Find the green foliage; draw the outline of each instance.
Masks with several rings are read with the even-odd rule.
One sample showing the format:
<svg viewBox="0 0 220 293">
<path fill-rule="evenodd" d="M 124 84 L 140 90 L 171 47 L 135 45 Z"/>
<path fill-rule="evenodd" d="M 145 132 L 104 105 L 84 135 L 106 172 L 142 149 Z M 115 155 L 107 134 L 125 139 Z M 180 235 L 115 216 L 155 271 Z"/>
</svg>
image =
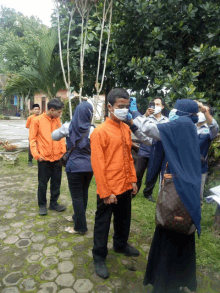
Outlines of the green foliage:
<svg viewBox="0 0 220 293">
<path fill-rule="evenodd" d="M 220 87 L 219 71 L 220 53 L 220 41 L 219 36 L 220 28 L 216 25 L 220 20 L 220 6 L 219 2 L 213 0 L 207 1 L 186 0 L 170 1 L 171 0 L 159 1 L 126 0 L 124 1 L 116 1 L 116 7 L 114 11 L 114 22 L 112 36 L 112 45 L 113 71 L 118 83 L 123 86 L 141 93 L 138 103 L 142 104 L 146 104 L 146 99 L 150 99 L 158 95 L 165 96 L 167 102 L 172 104 L 177 98 L 181 98 L 202 99 L 210 103 L 210 105 L 220 109 L 219 89 Z M 164 88 L 168 91 L 165 95 Z"/>
<path fill-rule="evenodd" d="M 69 110 L 69 102 L 70 101 L 66 100 L 64 102 L 64 107 L 62 113 L 62 121 L 63 123 L 67 121 L 70 121 Z M 76 107 L 79 103 L 79 99 L 77 98 L 75 98 L 71 100 L 72 109 L 72 113 L 73 113 Z"/>
</svg>

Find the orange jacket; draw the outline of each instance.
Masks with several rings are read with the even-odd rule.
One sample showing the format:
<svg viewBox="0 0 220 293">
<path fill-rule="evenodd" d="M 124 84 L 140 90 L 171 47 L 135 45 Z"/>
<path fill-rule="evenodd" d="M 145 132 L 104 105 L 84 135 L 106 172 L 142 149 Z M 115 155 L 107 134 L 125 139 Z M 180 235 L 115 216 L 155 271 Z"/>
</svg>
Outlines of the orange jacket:
<svg viewBox="0 0 220 293">
<path fill-rule="evenodd" d="M 37 161 L 42 156 L 46 161 L 50 161 L 52 162 L 60 159 L 61 157 L 66 151 L 65 139 L 64 138 L 59 141 L 53 141 L 51 137 L 51 133 L 56 129 L 61 128 L 60 118 L 55 118 L 51 119 L 47 114 L 43 113 L 33 119 L 31 123 L 29 141 L 30 139 L 30 148 L 33 156 Z"/>
<path fill-rule="evenodd" d="M 33 119 L 34 118 L 38 115 L 34 114 L 30 116 L 29 116 L 26 123 L 26 128 L 30 128 L 31 123 Z"/>
<path fill-rule="evenodd" d="M 112 194 L 117 195 L 121 194 L 128 190 L 132 189 L 132 183 L 137 182 L 136 173 L 133 159 L 131 153 L 132 140 L 131 137 L 131 132 L 128 126 L 122 122 L 118 123 L 108 118 L 107 118 L 105 122 L 96 128 L 91 135 L 91 162 L 97 186 L 97 194 L 99 194 L 100 198 L 104 198 L 108 197 Z"/>
</svg>

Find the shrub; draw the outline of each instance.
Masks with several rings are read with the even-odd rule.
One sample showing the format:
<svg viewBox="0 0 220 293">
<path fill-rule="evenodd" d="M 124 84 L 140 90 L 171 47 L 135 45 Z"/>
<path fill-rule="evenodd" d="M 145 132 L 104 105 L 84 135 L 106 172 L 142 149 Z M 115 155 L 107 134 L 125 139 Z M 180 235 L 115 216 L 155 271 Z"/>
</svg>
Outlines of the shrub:
<svg viewBox="0 0 220 293">
<path fill-rule="evenodd" d="M 64 106 L 62 114 L 62 118 L 61 118 L 63 123 L 67 121 L 70 121 L 69 108 L 69 101 L 67 100 L 64 101 Z M 79 103 L 79 98 L 75 98 L 71 100 L 72 109 L 72 113 L 73 113 L 76 107 Z"/>
<path fill-rule="evenodd" d="M 18 146 L 10 143 L 9 141 L 1 141 L 0 139 L 0 151 L 7 152 L 14 152 L 18 150 Z"/>
</svg>

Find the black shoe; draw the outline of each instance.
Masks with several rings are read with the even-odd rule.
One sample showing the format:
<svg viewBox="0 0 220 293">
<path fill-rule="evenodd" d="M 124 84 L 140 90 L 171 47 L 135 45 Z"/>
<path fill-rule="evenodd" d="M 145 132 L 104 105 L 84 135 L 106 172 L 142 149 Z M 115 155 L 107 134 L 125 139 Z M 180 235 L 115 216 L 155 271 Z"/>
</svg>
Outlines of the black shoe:
<svg viewBox="0 0 220 293">
<path fill-rule="evenodd" d="M 138 256 L 140 255 L 139 251 L 130 245 L 128 244 L 126 244 L 125 248 L 123 250 L 119 250 L 115 249 L 113 250 L 117 253 L 122 253 L 126 256 Z"/>
<path fill-rule="evenodd" d="M 33 163 L 32 162 L 28 162 L 28 167 L 33 167 Z"/>
<path fill-rule="evenodd" d="M 145 198 L 152 202 L 155 202 L 155 199 L 151 196 L 144 196 Z"/>
<path fill-rule="evenodd" d="M 58 204 L 55 206 L 50 206 L 49 208 L 50 210 L 54 210 L 58 212 L 61 212 L 65 210 L 66 208 L 67 207 Z"/>
<path fill-rule="evenodd" d="M 95 271 L 98 276 L 104 279 L 107 279 L 109 277 L 109 273 L 105 263 L 104 261 L 102 262 L 94 262 Z"/>
<path fill-rule="evenodd" d="M 47 215 L 47 207 L 46 206 L 43 206 L 39 207 L 39 215 L 44 216 L 42 215 Z"/>
</svg>

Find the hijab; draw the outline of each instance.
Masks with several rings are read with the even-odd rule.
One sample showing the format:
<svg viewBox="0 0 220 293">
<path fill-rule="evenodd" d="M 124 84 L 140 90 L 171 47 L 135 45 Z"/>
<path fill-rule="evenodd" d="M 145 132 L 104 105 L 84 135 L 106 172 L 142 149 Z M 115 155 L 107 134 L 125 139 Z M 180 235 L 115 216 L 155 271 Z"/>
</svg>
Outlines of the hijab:
<svg viewBox="0 0 220 293">
<path fill-rule="evenodd" d="M 200 223 L 201 219 L 200 194 L 201 180 L 201 165 L 200 154 L 199 141 L 195 124 L 198 120 L 198 117 L 194 114 L 198 113 L 198 106 L 195 101 L 187 99 L 177 100 L 175 105 L 176 113 L 178 117 L 166 124 L 158 124 L 157 126 L 159 130 L 161 139 L 167 160 L 169 164 L 169 170 L 173 177 L 174 183 L 181 200 L 191 216 L 192 219 L 196 226 L 199 235 L 201 231 Z"/>
<path fill-rule="evenodd" d="M 70 124 L 69 133 L 69 137 L 73 147 L 74 145 L 75 147 L 76 142 L 81 139 L 80 143 L 78 145 L 79 148 L 85 148 L 88 142 L 89 130 L 91 123 L 93 112 L 93 108 L 91 104 L 85 101 L 84 101 L 77 106 L 74 112 L 71 123 Z M 87 133 L 82 140 L 82 136 L 85 134 L 86 131 Z"/>
</svg>

